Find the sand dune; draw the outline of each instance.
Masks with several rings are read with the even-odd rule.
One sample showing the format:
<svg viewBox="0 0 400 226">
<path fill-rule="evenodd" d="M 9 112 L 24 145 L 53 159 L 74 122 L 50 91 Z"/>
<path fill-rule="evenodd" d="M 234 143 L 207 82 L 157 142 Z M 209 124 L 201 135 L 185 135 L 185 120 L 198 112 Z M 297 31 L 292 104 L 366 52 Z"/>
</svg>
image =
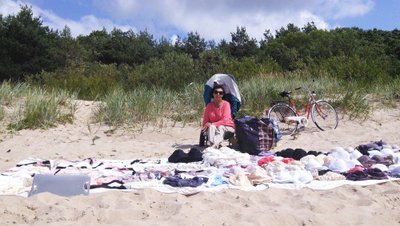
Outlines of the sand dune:
<svg viewBox="0 0 400 226">
<path fill-rule="evenodd" d="M 382 184 L 366 186 L 352 186 L 348 185 L 325 191 L 306 189 L 291 190 L 271 188 L 261 191 L 248 192 L 232 189 L 215 192 L 202 192 L 189 196 L 162 193 L 152 189 L 146 189 L 133 192 L 115 191 L 93 194 L 88 196 L 62 197 L 47 193 L 40 194 L 29 198 L 17 196 L 0 196 L 0 221 L 2 225 L 13 224 L 92 225 L 96 224 L 119 225 L 396 225 L 400 224 L 400 182 L 394 181 Z M 83 159 L 88 157 L 114 159 L 149 158 L 167 158 L 176 148 L 188 149 L 198 142 L 199 128 L 197 124 L 161 128 L 145 127 L 141 133 L 118 129 L 113 135 L 106 132 L 110 129 L 104 125 L 91 124 L 88 130 L 89 116 L 94 103 L 81 101 L 78 105 L 74 124 L 61 125 L 47 130 L 24 130 L 14 134 L 2 133 L 0 145 L 0 170 L 3 171 L 13 166 L 21 160 L 33 157 L 44 159 Z M 274 150 L 279 150 L 290 147 L 308 150 L 327 151 L 335 147 L 354 147 L 360 144 L 383 139 L 387 143 L 400 145 L 398 130 L 400 126 L 400 108 L 387 110 L 383 109 L 375 109 L 370 120 L 364 121 L 351 121 L 343 116 L 337 130 L 320 132 L 312 123 L 295 138 L 285 136 Z"/>
</svg>

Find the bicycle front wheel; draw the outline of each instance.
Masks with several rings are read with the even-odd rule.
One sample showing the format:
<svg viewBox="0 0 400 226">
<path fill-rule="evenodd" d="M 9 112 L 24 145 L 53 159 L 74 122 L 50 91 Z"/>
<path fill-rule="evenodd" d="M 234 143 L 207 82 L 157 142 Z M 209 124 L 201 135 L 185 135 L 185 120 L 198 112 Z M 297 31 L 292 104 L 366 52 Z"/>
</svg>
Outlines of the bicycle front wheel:
<svg viewBox="0 0 400 226">
<path fill-rule="evenodd" d="M 323 131 L 328 130 L 332 130 L 337 128 L 339 120 L 338 115 L 336 111 L 328 102 L 322 100 L 318 100 L 312 107 L 311 116 L 314 123 L 319 129 Z"/>
<path fill-rule="evenodd" d="M 290 135 L 294 133 L 297 129 L 298 125 L 297 121 L 291 120 L 287 118 L 290 117 L 297 116 L 295 111 L 289 106 L 287 104 L 283 104 L 279 103 L 271 107 L 268 112 L 268 118 L 272 118 L 276 120 L 278 124 L 280 131 L 282 135 Z"/>
</svg>

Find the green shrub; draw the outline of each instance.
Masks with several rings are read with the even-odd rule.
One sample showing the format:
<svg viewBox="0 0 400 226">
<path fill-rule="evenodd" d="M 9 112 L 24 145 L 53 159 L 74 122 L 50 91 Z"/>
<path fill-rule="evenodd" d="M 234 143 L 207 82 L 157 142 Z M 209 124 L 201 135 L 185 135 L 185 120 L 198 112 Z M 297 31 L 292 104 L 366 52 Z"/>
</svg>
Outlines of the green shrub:
<svg viewBox="0 0 400 226">
<path fill-rule="evenodd" d="M 330 74 L 338 78 L 349 81 L 354 81 L 368 83 L 372 82 L 378 79 L 383 79 L 388 78 L 389 74 L 386 70 L 386 61 L 380 59 L 370 58 L 363 58 L 357 55 L 348 57 L 342 56 L 333 57 L 326 60 L 321 63 L 320 69 L 325 70 Z"/>
<path fill-rule="evenodd" d="M 222 54 L 221 51 L 213 50 L 209 50 L 200 54 L 199 59 L 195 61 L 194 60 L 196 73 L 197 74 L 199 79 L 198 82 L 205 81 L 210 78 L 213 74 L 221 73 L 221 72 L 225 71 L 224 68 L 227 65 L 228 61 L 226 55 Z"/>
<path fill-rule="evenodd" d="M 37 75 L 29 77 L 27 81 L 32 84 L 37 84 L 42 86 L 47 89 L 52 89 L 59 88 L 64 89 L 70 92 L 75 92 L 80 99 L 94 100 L 107 94 L 111 90 L 117 87 L 121 86 L 119 80 L 118 82 L 119 74 L 116 65 L 108 65 L 95 63 L 74 67 L 69 67 L 52 72 L 43 72 Z"/>
<path fill-rule="evenodd" d="M 240 80 L 245 80 L 255 76 L 256 75 L 261 71 L 261 65 L 257 63 L 255 59 L 247 57 L 240 60 L 236 59 L 232 59 L 228 61 L 224 68 L 224 72 L 230 74 L 234 75 L 237 80 L 242 81 Z"/>
<path fill-rule="evenodd" d="M 128 79 L 128 83 L 134 88 L 143 86 L 148 87 L 166 88 L 174 90 L 179 90 L 183 87 L 194 81 L 198 81 L 194 68 L 194 63 L 190 55 L 186 54 L 180 54 L 173 52 L 171 52 L 166 54 L 163 58 L 154 58 L 144 65 L 138 66 Z"/>
</svg>

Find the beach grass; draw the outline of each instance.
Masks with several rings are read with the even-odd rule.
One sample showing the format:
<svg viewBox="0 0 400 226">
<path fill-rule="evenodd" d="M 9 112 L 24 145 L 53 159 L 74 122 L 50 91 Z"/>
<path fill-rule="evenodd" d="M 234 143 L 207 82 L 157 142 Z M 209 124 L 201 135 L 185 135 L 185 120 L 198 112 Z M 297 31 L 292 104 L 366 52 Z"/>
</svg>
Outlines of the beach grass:
<svg viewBox="0 0 400 226">
<path fill-rule="evenodd" d="M 192 84 L 179 92 L 166 89 L 150 89 L 140 88 L 128 92 L 121 89 L 117 89 L 109 93 L 101 100 L 102 104 L 94 111 L 94 122 L 104 122 L 113 128 L 124 125 L 133 128 L 139 128 L 149 123 L 157 126 L 162 127 L 169 123 L 183 122 L 184 124 L 188 122 L 194 122 L 200 118 L 203 110 L 202 89 L 199 84 Z"/>
<path fill-rule="evenodd" d="M 29 88 L 29 87 L 30 86 L 25 83 L 18 83 L 14 84 L 8 81 L 5 81 L 1 83 L 0 88 L 0 102 L 2 106 L 8 106 L 12 105 L 14 101 L 25 94 Z"/>
<path fill-rule="evenodd" d="M 0 106 L 0 121 L 2 121 L 5 117 L 5 107 L 1 105 Z"/>
<path fill-rule="evenodd" d="M 57 125 L 55 124 L 73 123 L 74 115 L 76 108 L 74 101 L 76 98 L 76 93 L 69 93 L 63 90 L 58 90 L 46 91 L 45 89 L 38 87 L 33 87 L 22 85 L 17 85 L 19 94 L 24 94 L 18 97 L 18 95 L 11 98 L 16 98 L 9 103 L 10 108 L 14 109 L 9 117 L 11 122 L 7 125 L 9 130 L 34 129 L 39 128 L 43 128 L 45 129 Z"/>
<path fill-rule="evenodd" d="M 295 90 L 299 87 L 307 88 L 316 92 L 317 98 L 326 100 L 332 104 L 342 117 L 367 119 L 372 110 L 372 106 L 377 102 L 383 103 L 385 107 L 393 107 L 400 101 L 400 79 L 385 80 L 366 83 L 343 81 L 326 76 L 313 76 L 303 72 L 299 71 L 290 73 L 275 73 L 259 75 L 237 83 L 242 97 L 242 106 L 239 112 L 239 117 L 246 115 L 262 117 L 274 101 L 286 100 L 278 95 L 283 90 L 291 90 L 296 101 L 296 106 L 299 111 L 305 106 L 307 100 L 306 89 Z M 135 128 L 142 128 L 149 123 L 162 128 L 170 122 L 174 126 L 176 122 L 187 123 L 196 123 L 200 125 L 204 107 L 203 92 L 204 84 L 196 83 L 191 83 L 179 90 L 174 90 L 163 88 L 139 88 L 132 90 L 125 90 L 121 88 L 111 89 L 104 97 L 99 97 L 100 103 L 93 113 L 92 121 L 108 124 L 112 130 L 120 127 Z M 72 123 L 76 106 L 73 101 L 77 98 L 78 94 L 58 89 L 47 90 L 43 88 L 22 83 L 13 84 L 8 82 L 3 82 L 0 88 L 0 120 L 10 119 L 8 128 L 12 130 L 43 128 L 47 128 L 60 123 Z M 13 109 L 12 114 L 4 109 Z"/>
<path fill-rule="evenodd" d="M 342 115 L 342 117 L 347 116 L 351 118 L 368 118 L 371 111 L 372 98 L 384 95 L 387 100 L 395 101 L 395 95 L 388 95 L 396 91 L 395 86 L 384 83 L 374 85 L 384 87 L 384 89 L 378 87 L 368 88 L 364 85 L 357 83 L 349 83 L 324 76 L 313 77 L 307 74 L 300 72 L 295 73 L 279 73 L 263 75 L 251 78 L 245 81 L 238 81 L 238 85 L 242 96 L 242 107 L 239 112 L 239 116 L 248 115 L 262 117 L 274 101 L 281 100 L 286 100 L 278 95 L 282 90 L 291 90 L 296 101 L 298 109 L 302 110 L 305 106 L 307 99 L 306 91 L 309 89 L 317 93 L 317 98 L 329 101 Z M 204 107 L 203 94 L 204 84 L 192 83 L 179 91 L 160 88 L 153 88 L 151 89 L 141 88 L 130 91 L 124 91 L 120 89 L 112 91 L 101 100 L 103 104 L 95 113 L 96 122 L 104 122 L 114 127 L 125 125 L 132 127 L 142 126 L 149 123 L 162 127 L 168 122 L 184 122 L 182 123 L 193 122 L 200 123 Z M 299 87 L 303 87 L 303 90 L 295 90 Z M 374 91 L 374 93 L 367 92 Z"/>
</svg>

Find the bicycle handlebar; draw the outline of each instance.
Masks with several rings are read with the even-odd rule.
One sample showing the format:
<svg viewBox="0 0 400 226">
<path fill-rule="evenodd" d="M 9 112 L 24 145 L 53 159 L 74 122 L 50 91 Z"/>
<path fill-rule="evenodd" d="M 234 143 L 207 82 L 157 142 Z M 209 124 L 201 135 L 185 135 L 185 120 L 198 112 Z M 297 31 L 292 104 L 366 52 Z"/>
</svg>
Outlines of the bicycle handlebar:
<svg viewBox="0 0 400 226">
<path fill-rule="evenodd" d="M 303 86 L 295 88 L 296 92 L 298 90 L 306 90 L 308 93 L 309 94 L 307 95 L 314 96 L 316 95 L 315 91 L 311 91 L 308 87 L 301 87 Z"/>
<path fill-rule="evenodd" d="M 297 90 L 295 91 L 303 89 L 307 91 L 309 96 L 314 96 L 316 95 L 315 91 L 311 91 L 308 87 L 298 87 L 294 89 Z M 279 92 L 280 96 L 285 97 L 289 97 L 289 99 L 292 92 L 290 91 L 282 91 L 280 94 Z"/>
</svg>

